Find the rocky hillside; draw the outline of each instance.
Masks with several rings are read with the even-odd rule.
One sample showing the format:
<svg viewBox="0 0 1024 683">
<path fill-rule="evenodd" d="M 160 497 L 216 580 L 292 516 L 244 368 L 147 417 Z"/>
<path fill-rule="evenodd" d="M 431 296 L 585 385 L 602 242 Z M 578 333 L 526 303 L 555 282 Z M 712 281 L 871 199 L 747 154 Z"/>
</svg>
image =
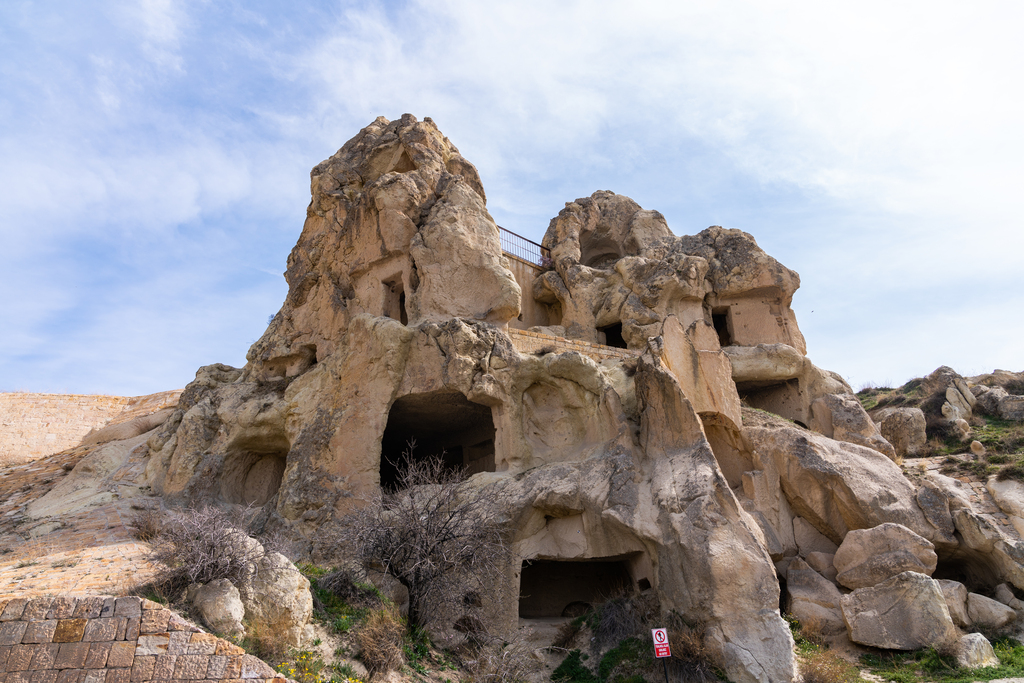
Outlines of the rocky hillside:
<svg viewBox="0 0 1024 683">
<path fill-rule="evenodd" d="M 298 650 L 265 653 L 293 677 L 304 677 L 302 662 L 340 658 L 336 675 L 382 675 L 403 665 L 416 672 L 454 657 L 466 678 L 545 679 L 616 680 L 658 674 L 644 644 L 650 627 L 669 626 L 680 671 L 744 683 L 790 682 L 800 675 L 789 616 L 804 624 L 804 636 L 840 649 L 943 650 L 968 667 L 998 663 L 988 636 L 1015 631 L 1024 593 L 1024 486 L 1008 474 L 1020 455 L 1019 374 L 964 378 L 945 367 L 898 390 L 855 393 L 838 375 L 813 365 L 791 304 L 800 277 L 760 249 L 751 234 L 716 226 L 678 237 L 659 213 L 606 190 L 565 204 L 529 256 L 505 251 L 476 170 L 432 122 L 407 115 L 394 122 L 379 118 L 311 172 L 311 199 L 302 233 L 287 262 L 288 297 L 241 367 L 203 366 L 172 409 L 145 433 L 108 434 L 103 443 L 38 461 L 49 490 L 8 487 L 0 543 L 15 560 L 0 566 L 8 598 L 53 591 L 54 550 L 72 549 L 77 575 L 105 575 L 109 592 L 138 584 L 178 602 L 201 624 L 250 643 L 285 643 Z M 123 548 L 107 572 L 92 553 L 98 546 Z M 144 557 L 153 560 L 136 582 L 126 578 Z M 68 590 L 99 590 L 97 581 L 81 579 Z M 25 481 L 25 469 L 7 471 L 4 481 Z"/>
</svg>

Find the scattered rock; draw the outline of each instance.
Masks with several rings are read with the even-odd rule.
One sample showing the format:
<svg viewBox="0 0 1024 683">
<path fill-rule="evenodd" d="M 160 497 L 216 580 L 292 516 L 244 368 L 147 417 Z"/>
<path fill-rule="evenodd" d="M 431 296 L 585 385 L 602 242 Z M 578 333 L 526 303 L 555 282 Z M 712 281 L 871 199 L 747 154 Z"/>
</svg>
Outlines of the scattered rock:
<svg viewBox="0 0 1024 683">
<path fill-rule="evenodd" d="M 920 408 L 886 407 L 874 412 L 873 419 L 878 424 L 881 435 L 892 445 L 897 455 L 914 457 L 923 451 L 927 443 L 926 426 L 926 420 L 923 412 Z"/>
<path fill-rule="evenodd" d="M 245 616 L 245 607 L 242 602 L 238 589 L 226 579 L 218 579 L 205 584 L 194 584 L 188 588 L 187 598 L 195 607 L 213 632 L 233 636 L 243 635 L 245 630 L 242 622 Z"/>
<path fill-rule="evenodd" d="M 800 621 L 801 625 L 812 632 L 827 636 L 837 635 L 844 632 L 846 628 L 841 609 L 841 594 L 835 585 L 823 577 L 800 558 L 794 558 L 788 568 L 786 581 L 788 605 L 788 611 Z"/>
<path fill-rule="evenodd" d="M 988 640 L 981 633 L 973 633 L 963 636 L 952 649 L 958 664 L 961 668 L 971 669 L 1000 666 L 1000 662 Z"/>
<path fill-rule="evenodd" d="M 967 599 L 968 591 L 964 585 L 956 581 L 940 579 L 936 581 L 939 585 L 948 609 L 951 618 L 955 625 L 961 628 L 967 628 L 972 624 L 967 612 Z"/>
</svg>

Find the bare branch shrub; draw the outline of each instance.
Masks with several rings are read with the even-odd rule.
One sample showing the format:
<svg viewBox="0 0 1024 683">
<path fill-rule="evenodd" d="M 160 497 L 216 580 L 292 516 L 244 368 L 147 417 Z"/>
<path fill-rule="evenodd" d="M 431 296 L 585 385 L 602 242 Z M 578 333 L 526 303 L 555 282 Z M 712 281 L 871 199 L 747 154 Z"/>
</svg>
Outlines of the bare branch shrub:
<svg viewBox="0 0 1024 683">
<path fill-rule="evenodd" d="M 674 679 L 698 683 L 715 681 L 719 680 L 715 672 L 714 657 L 706 642 L 706 628 L 704 623 L 689 623 L 676 613 L 670 616 L 668 632 L 670 648 L 672 655 L 669 663 Z"/>
<path fill-rule="evenodd" d="M 256 562 L 265 554 L 262 546 L 237 527 L 245 525 L 236 517 L 212 505 L 163 512 L 157 535 L 151 539 L 151 559 L 166 566 L 159 580 L 168 595 L 175 595 L 192 583 L 207 583 L 216 579 L 226 579 L 238 587 L 249 580 L 256 571 Z"/>
<path fill-rule="evenodd" d="M 361 658 L 371 675 L 375 675 L 396 669 L 403 664 L 403 652 L 402 648 L 405 626 L 395 605 L 388 605 L 378 610 L 372 611 L 368 616 L 363 626 L 357 633 L 357 638 L 362 651 Z"/>
<path fill-rule="evenodd" d="M 609 599 L 599 608 L 593 628 L 595 649 L 599 650 L 608 645 L 614 645 L 628 638 L 645 635 L 648 629 L 654 627 L 653 623 L 659 615 L 659 604 L 653 593 L 636 595 L 628 593 L 622 593 Z"/>
<path fill-rule="evenodd" d="M 399 482 L 396 490 L 383 492 L 345 520 L 350 544 L 363 568 L 391 575 L 407 589 L 409 596 L 408 620 L 412 626 L 423 627 L 441 617 L 455 619 L 454 611 L 463 611 L 480 603 L 478 597 L 467 601 L 467 594 L 483 595 L 495 587 L 494 578 L 507 571 L 511 556 L 502 524 L 504 517 L 500 496 L 464 486 L 465 472 L 448 469 L 440 456 L 413 458 L 413 441 L 399 465 Z"/>
<path fill-rule="evenodd" d="M 532 651 L 521 634 L 517 634 L 511 642 L 497 641 L 491 644 L 483 646 L 476 650 L 474 658 L 463 661 L 464 667 L 468 670 L 470 683 L 522 683 L 530 679 L 530 675 L 537 667 L 536 661 L 531 656 Z"/>
<path fill-rule="evenodd" d="M 159 536 L 163 527 L 164 517 L 164 512 L 158 508 L 146 508 L 135 511 L 129 518 L 126 525 L 132 536 L 138 540 L 145 542 L 150 542 Z"/>
</svg>

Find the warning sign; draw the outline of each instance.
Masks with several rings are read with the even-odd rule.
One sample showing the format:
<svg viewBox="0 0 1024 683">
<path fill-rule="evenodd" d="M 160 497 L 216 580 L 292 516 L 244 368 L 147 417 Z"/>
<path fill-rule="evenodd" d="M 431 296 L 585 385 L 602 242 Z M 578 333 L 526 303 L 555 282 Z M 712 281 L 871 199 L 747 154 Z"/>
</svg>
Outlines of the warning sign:
<svg viewBox="0 0 1024 683">
<path fill-rule="evenodd" d="M 652 629 L 652 636 L 654 644 L 656 658 L 670 657 L 671 655 L 669 643 L 668 641 L 667 630 L 663 628 L 659 628 L 657 629 Z"/>
</svg>

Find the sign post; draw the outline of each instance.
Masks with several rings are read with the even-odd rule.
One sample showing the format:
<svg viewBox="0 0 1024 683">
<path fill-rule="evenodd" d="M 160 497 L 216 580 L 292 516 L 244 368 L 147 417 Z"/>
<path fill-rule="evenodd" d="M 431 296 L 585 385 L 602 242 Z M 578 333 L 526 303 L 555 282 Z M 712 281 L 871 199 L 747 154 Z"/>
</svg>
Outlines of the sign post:
<svg viewBox="0 0 1024 683">
<path fill-rule="evenodd" d="M 666 683 L 669 683 L 667 668 L 667 660 L 671 655 L 670 647 L 668 639 L 667 630 L 663 628 L 652 629 L 652 637 L 654 644 L 656 658 L 662 658 Z"/>
</svg>

